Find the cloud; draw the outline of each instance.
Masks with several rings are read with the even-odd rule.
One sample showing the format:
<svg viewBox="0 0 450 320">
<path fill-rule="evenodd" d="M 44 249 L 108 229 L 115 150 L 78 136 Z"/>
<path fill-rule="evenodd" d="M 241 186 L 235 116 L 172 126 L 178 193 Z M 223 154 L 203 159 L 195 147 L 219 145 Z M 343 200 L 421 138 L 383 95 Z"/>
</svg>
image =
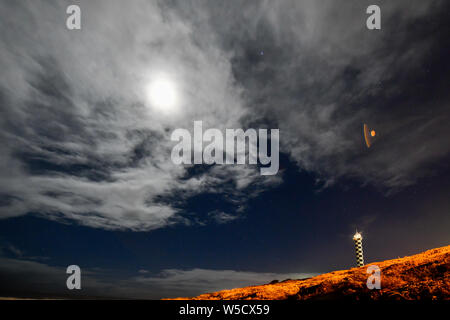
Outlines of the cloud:
<svg viewBox="0 0 450 320">
<path fill-rule="evenodd" d="M 81 268 L 81 290 L 68 290 L 66 286 L 67 275 L 65 268 L 23 259 L 15 259 L 0 257 L 0 272 L 2 283 L 0 290 L 0 296 L 7 297 L 60 298 L 115 298 L 138 299 L 159 299 L 163 298 L 198 295 L 202 293 L 252 285 L 264 284 L 273 280 L 296 279 L 310 277 L 317 274 L 305 273 L 267 273 L 243 271 L 199 269 L 186 270 L 172 269 L 163 270 L 155 275 L 151 275 L 145 270 L 139 270 L 139 275 L 132 277 L 122 277 L 114 276 L 111 270 Z"/>
<path fill-rule="evenodd" d="M 231 221 L 236 220 L 238 217 L 236 215 L 232 215 L 222 211 L 215 210 L 215 211 L 210 212 L 208 215 L 218 223 L 227 223 Z"/>
<path fill-rule="evenodd" d="M 0 246 L 0 255 L 3 254 L 7 253 L 11 254 L 16 257 L 22 257 L 24 253 L 20 249 L 15 246 L 11 244 L 8 244 Z"/>
<path fill-rule="evenodd" d="M 280 128 L 281 152 L 289 153 L 302 169 L 315 173 L 324 186 L 332 185 L 344 177 L 355 179 L 363 184 L 373 184 L 385 190 L 393 190 L 413 184 L 420 178 L 432 173 L 431 167 L 449 154 L 448 137 L 450 130 L 445 124 L 449 119 L 447 108 L 450 99 L 444 84 L 449 79 L 441 74 L 443 65 L 449 65 L 442 53 L 449 46 L 445 36 L 438 36 L 448 20 L 443 13 L 449 8 L 443 1 L 381 1 L 382 27 L 381 31 L 369 31 L 366 27 L 366 11 L 369 1 L 348 1 L 344 3 L 333 1 L 264 1 L 256 3 L 237 5 L 233 2 L 220 7 L 211 8 L 209 21 L 222 39 L 224 48 L 234 53 L 233 68 L 237 81 L 242 85 L 247 102 L 258 116 L 249 119 L 250 123 L 274 124 Z M 362 137 L 362 123 L 367 123 L 378 132 L 379 139 L 372 149 L 366 150 Z M 192 15 L 193 6 L 186 5 L 186 16 Z M 433 20 L 437 24 L 429 25 L 428 20 Z M 264 49 L 264 56 L 258 55 Z"/>
<path fill-rule="evenodd" d="M 31 212 L 56 221 L 73 221 L 87 226 L 108 229 L 150 230 L 186 221 L 179 213 L 183 210 L 172 203 L 162 203 L 159 199 L 177 195 L 177 204 L 224 183 L 226 168 L 222 166 L 203 174 L 189 175 L 189 167 L 177 166 L 170 161 L 170 152 L 174 143 L 170 141 L 170 133 L 176 128 L 192 128 L 194 120 L 201 119 L 205 125 L 221 129 L 241 127 L 240 119 L 248 112 L 242 100 L 239 86 L 235 86 L 229 55 L 220 50 L 214 39 L 198 39 L 189 21 L 178 17 L 171 8 L 163 8 L 155 2 L 135 1 L 126 5 L 119 1 L 91 3 L 86 1 L 80 4 L 82 12 L 82 31 L 68 31 L 64 25 L 65 9 L 63 5 L 37 1 L 29 5 L 9 3 L 2 8 L 1 27 L 9 32 L 2 33 L 0 40 L 4 49 L 0 55 L 0 64 L 4 71 L 0 84 L 0 103 L 2 111 L 1 152 L 0 173 L 3 182 L 0 191 L 5 200 L 0 205 L 0 217 L 6 218 Z M 179 91 L 181 111 L 168 117 L 150 106 L 144 89 L 162 72 L 175 82 Z M 255 166 L 235 170 L 226 180 L 231 186 L 237 184 L 245 203 L 244 189 L 260 179 Z"/>
<path fill-rule="evenodd" d="M 0 218 L 6 218 L 31 213 L 62 222 L 75 222 L 96 228 L 144 231 L 179 223 L 193 223 L 182 213 L 185 202 L 198 194 L 215 193 L 234 205 L 235 210 L 226 212 L 236 218 L 242 212 L 247 200 L 282 182 L 281 175 L 261 178 L 257 166 L 216 166 L 196 172 L 192 167 L 174 165 L 169 159 L 172 145 L 169 134 L 176 128 L 191 129 L 195 120 L 202 120 L 205 128 L 280 128 L 280 149 L 303 170 L 313 172 L 326 187 L 345 177 L 391 190 L 412 184 L 432 171 L 433 164 L 450 154 L 446 87 L 427 75 L 427 68 L 435 71 L 444 60 L 435 53 L 446 37 L 434 36 L 442 18 L 439 13 L 447 8 L 443 1 L 382 1 L 382 31 L 371 32 L 365 28 L 367 1 L 353 1 L 343 4 L 332 1 L 232 2 L 219 6 L 203 1 L 162 3 L 135 0 L 126 4 L 119 1 L 80 2 L 82 13 L 82 30 L 70 31 L 65 28 L 65 8 L 63 4 L 35 1 L 26 4 L 9 2 L 2 7 L 0 21 L 1 33 L 0 126 L 0 179 Z M 145 89 L 160 73 L 173 80 L 179 92 L 180 112 L 169 116 L 149 106 Z M 364 148 L 361 131 L 363 122 L 373 126 L 379 134 L 379 139 L 369 151 Z M 426 23 L 431 16 L 437 24 Z"/>
<path fill-rule="evenodd" d="M 144 274 L 149 272 L 149 271 L 144 269 L 140 269 L 139 271 L 138 269 L 138 273 L 140 273 Z"/>
</svg>

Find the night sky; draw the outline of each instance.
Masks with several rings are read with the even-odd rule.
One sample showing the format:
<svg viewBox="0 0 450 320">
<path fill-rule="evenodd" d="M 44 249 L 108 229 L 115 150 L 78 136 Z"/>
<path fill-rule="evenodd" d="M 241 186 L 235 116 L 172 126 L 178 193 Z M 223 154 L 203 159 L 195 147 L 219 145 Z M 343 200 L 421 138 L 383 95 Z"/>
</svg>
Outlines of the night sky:
<svg viewBox="0 0 450 320">
<path fill-rule="evenodd" d="M 183 296 L 292 278 L 302 278 L 356 266 L 352 237 L 357 229 L 363 234 L 365 263 L 406 256 L 450 244 L 450 90 L 450 30 L 448 1 L 376 1 L 381 9 L 381 30 L 366 29 L 366 9 L 373 1 L 75 1 L 81 7 L 81 30 L 66 29 L 66 8 L 74 1 L 1 1 L 0 12 L 0 125 L 0 296 L 39 297 L 159 298 Z M 171 134 L 177 127 L 193 131 L 194 121 L 202 120 L 205 128 L 280 129 L 280 170 L 273 176 L 260 175 L 260 165 L 176 165 L 171 160 Z M 163 79 L 174 89 L 174 101 L 155 101 L 151 86 Z M 82 290 L 66 289 L 66 267 L 75 264 L 82 269 Z M 367 148 L 363 134 L 364 122 L 377 133 L 371 148 Z"/>
</svg>

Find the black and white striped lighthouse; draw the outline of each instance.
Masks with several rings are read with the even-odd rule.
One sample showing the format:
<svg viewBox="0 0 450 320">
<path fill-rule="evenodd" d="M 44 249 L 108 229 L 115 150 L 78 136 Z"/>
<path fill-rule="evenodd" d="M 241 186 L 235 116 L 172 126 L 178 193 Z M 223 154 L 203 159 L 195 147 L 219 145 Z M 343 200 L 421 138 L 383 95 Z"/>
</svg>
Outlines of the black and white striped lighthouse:
<svg viewBox="0 0 450 320">
<path fill-rule="evenodd" d="M 357 231 L 353 237 L 354 243 L 355 241 L 356 258 L 357 262 L 357 266 L 360 267 L 364 265 L 363 251 L 362 242 L 362 235 L 358 232 Z"/>
</svg>

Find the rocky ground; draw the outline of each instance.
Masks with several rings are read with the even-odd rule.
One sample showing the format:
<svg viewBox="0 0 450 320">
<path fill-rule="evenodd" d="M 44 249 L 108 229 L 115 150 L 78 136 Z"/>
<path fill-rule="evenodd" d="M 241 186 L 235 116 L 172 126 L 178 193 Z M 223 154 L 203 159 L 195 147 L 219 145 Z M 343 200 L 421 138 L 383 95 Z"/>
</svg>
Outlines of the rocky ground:
<svg viewBox="0 0 450 320">
<path fill-rule="evenodd" d="M 450 300 L 450 245 L 407 257 L 396 259 L 370 263 L 363 267 L 355 268 L 323 274 L 312 278 L 299 280 L 289 280 L 257 286 L 253 286 L 203 294 L 196 297 L 176 299 L 209 300 L 246 300 L 259 299 L 282 300 L 286 299 L 305 300 L 413 300 L 421 299 L 430 300 Z M 366 282 L 369 276 L 366 272 L 368 265 L 377 265 L 381 270 L 381 289 L 368 290 Z"/>
</svg>

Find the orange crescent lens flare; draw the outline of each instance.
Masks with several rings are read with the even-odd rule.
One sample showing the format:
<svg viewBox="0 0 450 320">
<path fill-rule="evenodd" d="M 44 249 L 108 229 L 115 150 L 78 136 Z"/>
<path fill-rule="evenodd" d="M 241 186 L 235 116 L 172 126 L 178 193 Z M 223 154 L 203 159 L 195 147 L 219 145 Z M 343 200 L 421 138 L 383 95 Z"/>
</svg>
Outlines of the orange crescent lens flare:
<svg viewBox="0 0 450 320">
<path fill-rule="evenodd" d="M 369 129 L 367 125 L 368 124 L 364 124 L 363 129 L 364 136 L 366 145 L 369 149 L 372 144 L 373 140 L 373 139 L 376 135 L 376 131 L 374 130 L 369 130 Z"/>
</svg>

